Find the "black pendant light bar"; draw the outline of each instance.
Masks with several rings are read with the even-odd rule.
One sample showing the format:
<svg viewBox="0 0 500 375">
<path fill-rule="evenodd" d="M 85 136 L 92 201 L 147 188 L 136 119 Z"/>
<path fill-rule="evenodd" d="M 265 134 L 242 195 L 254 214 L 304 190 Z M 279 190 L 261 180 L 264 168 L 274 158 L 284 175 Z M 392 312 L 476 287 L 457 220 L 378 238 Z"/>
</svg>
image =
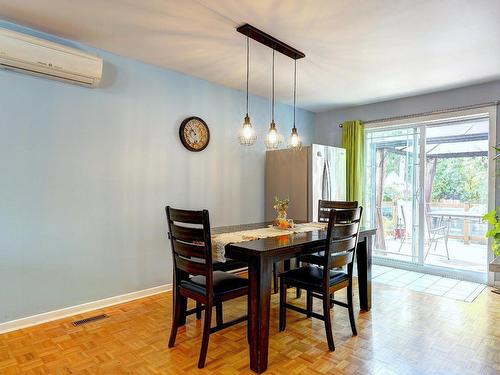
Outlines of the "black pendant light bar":
<svg viewBox="0 0 500 375">
<path fill-rule="evenodd" d="M 260 30 L 249 24 L 245 24 L 237 28 L 237 31 L 257 41 L 262 44 L 287 56 L 295 60 L 300 59 L 305 57 L 304 53 L 292 47 L 268 34 Z"/>
</svg>

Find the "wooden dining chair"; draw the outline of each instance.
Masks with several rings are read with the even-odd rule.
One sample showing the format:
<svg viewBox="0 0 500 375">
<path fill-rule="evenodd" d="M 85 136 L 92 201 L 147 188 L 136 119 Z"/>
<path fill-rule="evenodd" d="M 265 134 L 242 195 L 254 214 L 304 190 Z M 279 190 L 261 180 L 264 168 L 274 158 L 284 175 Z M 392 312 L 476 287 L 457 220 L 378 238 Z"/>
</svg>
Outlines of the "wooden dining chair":
<svg viewBox="0 0 500 375">
<path fill-rule="evenodd" d="M 318 222 L 328 222 L 330 215 L 330 209 L 352 209 L 358 207 L 358 201 L 338 201 L 318 200 Z"/>
<path fill-rule="evenodd" d="M 333 209 L 352 209 L 358 207 L 358 201 L 336 201 L 318 200 L 318 222 L 329 222 L 330 212 Z M 302 262 L 316 265 L 321 264 L 324 256 L 324 250 L 322 247 L 320 251 L 310 254 L 303 255 L 298 258 L 299 262 Z"/>
<path fill-rule="evenodd" d="M 353 335 L 357 335 L 354 317 L 352 283 L 353 262 L 358 240 L 362 207 L 357 208 L 330 210 L 329 217 L 325 251 L 323 257 L 322 265 L 309 265 L 280 274 L 281 281 L 280 286 L 280 301 L 279 330 L 284 331 L 286 327 L 286 312 L 287 308 L 324 321 L 329 350 L 335 351 L 332 329 L 330 311 L 333 304 L 348 308 L 350 323 Z M 307 291 L 307 304 L 306 309 L 287 303 L 287 287 L 298 287 Z M 347 304 L 333 299 L 332 293 L 347 287 Z M 323 305 L 323 315 L 313 312 L 312 297 L 322 299 Z M 347 272 L 334 270 L 347 265 Z"/>
<path fill-rule="evenodd" d="M 174 284 L 173 295 L 173 312 L 172 327 L 168 347 L 174 347 L 178 328 L 186 323 L 186 316 L 194 313 L 201 314 L 201 307 L 204 311 L 204 320 L 202 342 L 198 364 L 198 368 L 203 368 L 206 358 L 210 334 L 230 326 L 247 320 L 247 315 L 228 322 L 223 322 L 222 303 L 228 300 L 248 295 L 248 280 L 227 272 L 213 270 L 209 214 L 207 210 L 199 211 L 193 211 L 174 209 L 167 205 L 166 210 L 168 225 L 168 234 L 171 244 L 173 259 L 173 280 Z M 196 309 L 186 310 L 188 297 L 196 301 Z M 216 306 L 216 327 L 211 327 L 212 308 Z"/>
</svg>

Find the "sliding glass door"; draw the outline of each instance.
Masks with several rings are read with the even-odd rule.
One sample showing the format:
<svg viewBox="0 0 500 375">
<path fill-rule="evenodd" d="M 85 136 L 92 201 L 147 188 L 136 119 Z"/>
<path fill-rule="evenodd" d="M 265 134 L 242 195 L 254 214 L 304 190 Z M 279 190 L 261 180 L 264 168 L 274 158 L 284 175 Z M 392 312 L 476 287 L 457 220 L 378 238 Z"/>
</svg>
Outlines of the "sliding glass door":
<svg viewBox="0 0 500 375">
<path fill-rule="evenodd" d="M 371 220 L 372 225 L 378 228 L 374 247 L 376 256 L 386 260 L 419 263 L 419 234 L 420 230 L 419 199 L 419 176 L 420 128 L 414 127 L 388 130 L 366 131 L 367 186 L 367 197 L 365 205 L 368 209 L 368 215 Z"/>
<path fill-rule="evenodd" d="M 374 250 L 375 263 L 398 266 L 404 268 L 476 281 L 486 281 L 487 242 L 484 236 L 488 226 L 480 219 L 488 210 L 489 195 L 488 178 L 489 117 L 484 115 L 467 118 L 436 120 L 408 125 L 375 127 L 365 129 L 366 168 L 365 179 L 365 205 L 367 223 L 377 228 Z"/>
<path fill-rule="evenodd" d="M 457 123 L 430 125 L 426 131 L 425 154 L 426 172 L 423 186 L 425 206 L 424 208 L 425 232 L 424 264 L 449 269 L 485 273 L 487 261 L 487 241 L 485 235 L 488 226 L 481 218 L 488 210 L 488 117 L 461 121 Z"/>
</svg>

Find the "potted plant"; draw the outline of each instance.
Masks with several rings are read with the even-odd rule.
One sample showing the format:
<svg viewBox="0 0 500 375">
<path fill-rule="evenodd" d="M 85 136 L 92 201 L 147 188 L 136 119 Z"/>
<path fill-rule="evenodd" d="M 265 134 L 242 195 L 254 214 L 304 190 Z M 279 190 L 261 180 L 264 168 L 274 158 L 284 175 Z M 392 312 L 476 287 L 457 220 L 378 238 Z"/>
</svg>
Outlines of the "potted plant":
<svg viewBox="0 0 500 375">
<path fill-rule="evenodd" d="M 500 218 L 499 214 L 500 210 L 500 207 L 496 207 L 498 208 L 484 215 L 483 218 L 491 227 L 486 234 L 486 238 L 492 238 L 492 251 L 496 257 L 500 256 Z M 500 147 L 493 147 L 498 154 L 493 158 L 497 164 L 497 175 L 499 171 L 499 163 L 498 163 L 500 155 Z"/>
<path fill-rule="evenodd" d="M 495 210 L 493 210 L 483 216 L 483 219 L 491 225 L 491 227 L 486 234 L 486 238 L 492 238 L 492 250 L 495 256 L 500 256 L 500 218 L 498 213 L 500 210 L 500 206 Z"/>
</svg>

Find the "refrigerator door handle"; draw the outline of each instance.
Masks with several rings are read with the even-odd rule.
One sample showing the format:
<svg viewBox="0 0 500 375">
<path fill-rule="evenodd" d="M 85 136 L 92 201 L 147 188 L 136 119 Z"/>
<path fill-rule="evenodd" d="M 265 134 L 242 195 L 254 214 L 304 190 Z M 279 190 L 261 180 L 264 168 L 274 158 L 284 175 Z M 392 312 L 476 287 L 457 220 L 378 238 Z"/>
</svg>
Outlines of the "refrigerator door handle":
<svg viewBox="0 0 500 375">
<path fill-rule="evenodd" d="M 327 158 L 325 158 L 323 169 L 322 193 L 321 196 L 323 200 L 332 200 L 331 197 L 331 179 L 330 168 L 329 163 Z"/>
</svg>

